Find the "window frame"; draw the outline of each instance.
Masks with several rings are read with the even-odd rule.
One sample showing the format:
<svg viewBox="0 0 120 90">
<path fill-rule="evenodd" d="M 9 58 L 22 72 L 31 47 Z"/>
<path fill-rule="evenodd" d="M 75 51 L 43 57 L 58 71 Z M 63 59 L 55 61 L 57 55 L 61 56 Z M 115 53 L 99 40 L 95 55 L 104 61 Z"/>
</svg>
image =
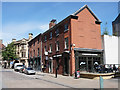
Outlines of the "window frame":
<svg viewBox="0 0 120 90">
<path fill-rule="evenodd" d="M 60 46 L 59 41 L 56 41 L 56 51 L 60 51 Z"/>
<path fill-rule="evenodd" d="M 56 36 L 59 36 L 59 29 L 56 29 L 55 33 L 56 31 Z"/>
<path fill-rule="evenodd" d="M 64 40 L 65 40 L 64 43 L 64 49 L 69 49 L 69 41 L 67 36 Z"/>
<path fill-rule="evenodd" d="M 50 32 L 50 39 L 52 39 L 52 32 Z"/>
<path fill-rule="evenodd" d="M 64 32 L 68 31 L 69 29 L 69 24 L 67 22 L 64 26 Z M 67 27 L 67 28 L 66 29 L 66 27 Z"/>
</svg>

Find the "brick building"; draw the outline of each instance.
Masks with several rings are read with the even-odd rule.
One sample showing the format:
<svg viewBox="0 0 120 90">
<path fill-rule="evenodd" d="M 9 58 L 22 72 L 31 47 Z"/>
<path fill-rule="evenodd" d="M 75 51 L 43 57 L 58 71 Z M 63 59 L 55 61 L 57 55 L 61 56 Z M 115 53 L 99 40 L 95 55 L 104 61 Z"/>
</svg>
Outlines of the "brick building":
<svg viewBox="0 0 120 90">
<path fill-rule="evenodd" d="M 120 36 L 120 14 L 119 14 L 116 19 L 112 22 L 113 31 L 113 35 L 118 36 Z"/>
<path fill-rule="evenodd" d="M 39 40 L 41 37 L 41 43 L 42 47 L 40 48 L 41 52 L 41 61 L 44 65 L 44 72 L 53 73 L 55 73 L 57 68 L 59 74 L 67 75 L 71 75 L 74 74 L 75 71 L 79 69 L 85 71 L 93 71 L 93 68 L 95 63 L 99 64 L 103 63 L 102 54 L 101 36 L 100 24 L 101 22 L 89 8 L 87 5 L 85 5 L 77 11 L 71 15 L 70 15 L 63 20 L 57 24 L 55 19 L 51 20 L 50 24 L 49 25 L 49 30 L 40 35 Z M 37 43 L 37 39 L 35 37 L 33 40 L 28 43 L 34 42 Z M 33 54 L 30 50 L 29 52 L 29 56 L 31 53 L 31 57 Z M 36 49 L 32 50 L 37 52 L 37 47 Z M 28 50 L 33 49 L 33 47 L 32 47 Z"/>
<path fill-rule="evenodd" d="M 16 41 L 16 39 L 12 39 L 12 43 L 13 41 L 16 48 L 16 54 L 18 57 L 18 61 L 22 63 L 27 66 L 28 66 L 28 42 L 32 39 L 32 35 L 34 34 L 30 33 L 29 34 L 29 38 L 27 39 L 24 38 L 20 40 Z"/>
<path fill-rule="evenodd" d="M 42 46 L 41 43 L 42 45 L 41 38 L 41 34 L 40 34 L 34 38 L 29 42 L 27 43 L 29 44 L 28 55 L 29 59 L 28 60 L 29 66 L 31 66 L 36 70 L 41 70 L 41 59 L 42 59 L 41 55 L 42 57 L 41 53 L 42 55 L 41 50 Z"/>
</svg>

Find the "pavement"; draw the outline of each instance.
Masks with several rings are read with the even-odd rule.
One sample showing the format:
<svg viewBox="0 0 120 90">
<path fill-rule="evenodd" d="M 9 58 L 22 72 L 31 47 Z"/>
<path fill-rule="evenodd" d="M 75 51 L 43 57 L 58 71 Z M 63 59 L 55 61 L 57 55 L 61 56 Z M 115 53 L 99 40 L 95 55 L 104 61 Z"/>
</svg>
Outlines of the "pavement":
<svg viewBox="0 0 120 90">
<path fill-rule="evenodd" d="M 2 72 L 2 87 L 7 88 L 92 88 L 97 89 L 95 88 L 100 88 L 100 85 L 99 80 L 89 79 L 85 78 L 73 79 L 75 78 L 70 76 L 66 76 L 58 75 L 57 79 L 56 77 L 55 79 L 55 74 L 51 74 L 39 72 L 36 73 L 36 75 L 27 75 L 23 73 L 15 72 L 14 70 L 10 69 L 3 69 Z M 104 88 L 118 88 L 118 84 L 120 83 L 120 81 L 118 82 L 118 78 L 114 78 L 112 79 L 104 80 Z"/>
<path fill-rule="evenodd" d="M 44 76 L 44 79 L 47 80 L 55 81 L 57 83 L 64 84 L 64 85 L 69 87 L 69 86 L 73 88 L 100 88 L 100 82 L 98 78 L 98 80 L 92 79 L 83 78 L 75 79 L 74 76 L 68 76 L 58 75 L 57 79 L 56 77 L 55 79 L 55 74 L 51 74 L 47 73 L 37 72 L 37 76 L 38 75 Z M 118 78 L 116 78 L 112 79 L 114 78 L 110 79 L 104 80 L 104 88 L 118 88 L 118 85 L 120 82 L 118 84 Z"/>
</svg>

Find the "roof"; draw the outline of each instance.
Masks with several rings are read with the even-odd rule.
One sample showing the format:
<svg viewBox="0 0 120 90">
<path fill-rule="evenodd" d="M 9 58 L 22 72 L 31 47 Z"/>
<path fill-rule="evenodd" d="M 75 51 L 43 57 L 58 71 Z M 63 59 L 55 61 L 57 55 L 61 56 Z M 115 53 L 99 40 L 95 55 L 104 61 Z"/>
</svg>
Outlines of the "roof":
<svg viewBox="0 0 120 90">
<path fill-rule="evenodd" d="M 57 24 L 55 25 L 54 26 L 43 33 L 41 34 L 41 33 L 34 38 L 30 41 L 29 40 L 29 44 L 31 42 L 40 35 L 44 35 L 46 33 L 52 30 L 58 26 L 62 24 L 60 23 L 62 23 L 67 20 L 71 18 L 77 19 L 79 17 L 77 16 L 76 15 L 86 8 L 89 10 L 89 11 L 94 17 L 97 21 L 97 22 L 101 23 L 101 22 L 97 17 L 87 5 L 84 5 L 84 6 L 74 13 L 68 16 Z"/>
<path fill-rule="evenodd" d="M 49 31 L 59 25 L 67 19 L 70 18 L 78 17 L 76 15 L 86 8 L 89 10 L 89 11 L 94 17 L 97 21 L 97 22 L 101 23 L 101 19 L 100 21 L 97 17 L 87 5 L 84 5 L 84 6 L 79 9 L 79 10 L 72 14 L 67 17 L 57 24 L 43 33 L 43 34 Z"/>
<path fill-rule="evenodd" d="M 120 13 L 116 18 L 112 23 L 118 22 L 120 19 Z"/>
<path fill-rule="evenodd" d="M 30 43 L 37 38 L 42 35 L 41 33 L 28 42 L 29 43 Z"/>
<path fill-rule="evenodd" d="M 89 11 L 99 23 L 100 22 L 102 21 L 97 18 L 97 17 L 87 5 L 85 5 L 82 7 L 74 13 L 71 15 L 75 15 L 75 16 L 79 13 L 86 8 L 89 10 Z"/>
</svg>

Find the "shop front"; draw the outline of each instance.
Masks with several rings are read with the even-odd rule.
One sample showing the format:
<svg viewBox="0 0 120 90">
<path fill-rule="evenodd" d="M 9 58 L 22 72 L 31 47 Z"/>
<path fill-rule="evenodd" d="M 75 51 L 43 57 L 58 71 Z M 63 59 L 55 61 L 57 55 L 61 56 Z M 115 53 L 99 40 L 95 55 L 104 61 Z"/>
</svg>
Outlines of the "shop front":
<svg viewBox="0 0 120 90">
<path fill-rule="evenodd" d="M 85 49 L 81 48 L 83 49 L 79 48 L 75 48 L 74 50 L 75 54 L 75 71 L 80 70 L 80 71 L 89 72 L 95 72 L 96 70 L 95 69 L 98 65 L 103 64 L 103 50 L 93 49 Z"/>
<path fill-rule="evenodd" d="M 28 59 L 29 65 L 30 68 L 31 66 L 34 70 L 38 71 L 41 71 L 41 57 L 39 56 L 40 57 L 36 57 Z"/>
</svg>

